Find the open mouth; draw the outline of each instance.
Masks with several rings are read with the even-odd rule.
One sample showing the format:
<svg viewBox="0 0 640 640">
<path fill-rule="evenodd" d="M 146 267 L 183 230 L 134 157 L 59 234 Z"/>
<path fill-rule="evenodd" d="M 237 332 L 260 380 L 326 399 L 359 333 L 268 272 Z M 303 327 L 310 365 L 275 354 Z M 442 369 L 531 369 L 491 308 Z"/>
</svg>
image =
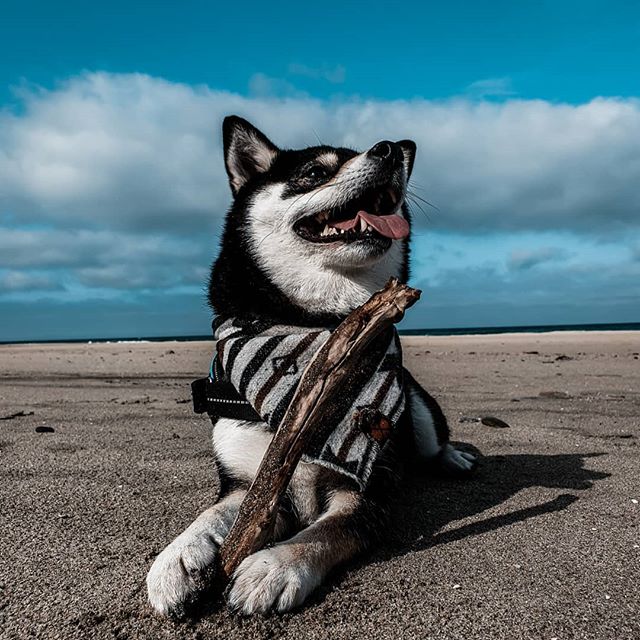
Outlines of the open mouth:
<svg viewBox="0 0 640 640">
<path fill-rule="evenodd" d="M 339 207 L 323 211 L 303 218 L 294 224 L 294 231 L 305 240 L 316 243 L 331 243 L 336 242 L 351 243 L 359 241 L 378 241 L 390 245 L 390 240 L 406 238 L 409 234 L 409 224 L 401 213 L 396 213 L 400 203 L 400 194 L 392 187 L 378 187 L 366 191 L 356 198 Z"/>
</svg>

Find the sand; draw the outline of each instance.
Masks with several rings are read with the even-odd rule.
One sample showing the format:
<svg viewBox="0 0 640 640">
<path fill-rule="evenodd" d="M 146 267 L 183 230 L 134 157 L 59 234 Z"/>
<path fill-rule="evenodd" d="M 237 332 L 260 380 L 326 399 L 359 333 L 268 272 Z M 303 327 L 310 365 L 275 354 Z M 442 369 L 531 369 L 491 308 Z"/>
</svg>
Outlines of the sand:
<svg viewBox="0 0 640 640">
<path fill-rule="evenodd" d="M 469 482 L 414 476 L 397 500 L 397 525 L 385 544 L 369 557 L 338 572 L 300 611 L 286 615 L 240 619 L 220 609 L 196 621 L 177 623 L 156 617 L 146 604 L 144 577 L 153 557 L 216 497 L 208 420 L 191 412 L 188 383 L 207 372 L 212 343 L 96 344 L 0 346 L 0 418 L 20 411 L 33 414 L 0 421 L 0 638 L 14 638 L 380 638 L 574 638 L 615 639 L 640 638 L 639 578 L 640 572 L 640 334 L 623 332 L 414 338 L 404 339 L 406 362 L 422 383 L 443 402 L 456 440 L 466 442 L 484 454 L 478 474 Z M 497 416 L 512 426 L 502 430 L 468 420 L 486 415 Z M 34 431 L 42 424 L 54 428 L 53 434 Z"/>
</svg>

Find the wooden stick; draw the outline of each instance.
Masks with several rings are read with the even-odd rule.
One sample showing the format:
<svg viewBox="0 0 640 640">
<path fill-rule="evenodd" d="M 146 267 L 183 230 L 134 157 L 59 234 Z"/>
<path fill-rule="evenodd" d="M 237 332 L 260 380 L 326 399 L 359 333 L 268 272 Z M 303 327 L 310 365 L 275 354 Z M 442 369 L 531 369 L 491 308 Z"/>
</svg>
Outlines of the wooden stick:
<svg viewBox="0 0 640 640">
<path fill-rule="evenodd" d="M 235 521 L 220 550 L 219 559 L 219 577 L 224 585 L 243 559 L 271 542 L 278 507 L 298 463 L 311 437 L 317 438 L 326 437 L 335 425 L 324 419 L 333 397 L 354 368 L 358 367 L 360 357 L 373 339 L 402 318 L 405 310 L 419 299 L 421 292 L 400 283 L 393 277 L 384 289 L 374 294 L 368 301 L 348 315 L 311 359 L 302 375 L 299 385 L 284 417 L 266 452 L 252 484 L 242 503 Z"/>
</svg>

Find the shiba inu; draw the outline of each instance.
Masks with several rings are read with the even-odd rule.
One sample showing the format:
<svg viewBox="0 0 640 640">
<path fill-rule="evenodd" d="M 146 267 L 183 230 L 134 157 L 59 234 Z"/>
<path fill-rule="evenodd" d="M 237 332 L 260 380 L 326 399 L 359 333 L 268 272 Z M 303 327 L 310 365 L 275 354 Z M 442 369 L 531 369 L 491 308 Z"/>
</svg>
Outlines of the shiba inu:
<svg viewBox="0 0 640 640">
<path fill-rule="evenodd" d="M 214 423 L 213 447 L 221 482 L 219 501 L 204 512 L 155 559 L 147 578 L 150 603 L 161 614 L 180 614 L 202 594 L 214 568 L 217 553 L 261 461 L 301 367 L 334 326 L 394 276 L 405 282 L 409 275 L 411 219 L 405 196 L 417 148 L 410 140 L 379 142 L 364 152 L 321 145 L 299 150 L 281 150 L 246 120 L 232 115 L 224 120 L 223 133 L 225 163 L 233 198 L 209 284 L 209 300 L 216 317 L 217 356 L 211 376 L 230 390 L 209 413 Z M 376 544 L 390 520 L 389 504 L 408 456 L 417 454 L 424 464 L 463 475 L 475 468 L 475 456 L 451 446 L 446 418 L 435 400 L 402 368 L 399 340 L 381 347 L 369 373 L 345 393 L 344 405 L 336 408 L 335 443 L 322 443 L 298 465 L 277 520 L 277 543 L 248 557 L 238 568 L 226 593 L 228 606 L 244 614 L 286 611 L 302 604 L 333 568 Z M 351 417 L 353 408 L 364 404 L 378 411 L 389 428 L 383 435 L 358 432 Z"/>
</svg>

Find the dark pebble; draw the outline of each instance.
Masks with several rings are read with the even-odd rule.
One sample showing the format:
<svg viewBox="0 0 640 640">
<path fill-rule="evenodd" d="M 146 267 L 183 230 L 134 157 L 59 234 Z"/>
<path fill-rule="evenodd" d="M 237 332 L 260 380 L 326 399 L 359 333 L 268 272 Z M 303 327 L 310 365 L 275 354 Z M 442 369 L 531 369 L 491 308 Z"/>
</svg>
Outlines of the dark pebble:
<svg viewBox="0 0 640 640">
<path fill-rule="evenodd" d="M 539 355 L 539 351 L 534 350 L 532 351 L 525 351 L 524 354 L 535 355 Z"/>
<path fill-rule="evenodd" d="M 486 416 L 481 418 L 481 423 L 487 426 L 498 428 L 510 428 L 510 425 L 498 418 L 490 416 Z"/>
<path fill-rule="evenodd" d="M 562 355 L 558 355 L 555 359 L 557 361 L 567 361 L 575 359 L 571 357 L 564 354 L 560 354 Z"/>
<path fill-rule="evenodd" d="M 37 426 L 35 429 L 36 432 L 41 433 L 54 433 L 55 431 L 56 430 L 52 427 L 47 425 L 40 425 L 42 426 Z"/>
</svg>

